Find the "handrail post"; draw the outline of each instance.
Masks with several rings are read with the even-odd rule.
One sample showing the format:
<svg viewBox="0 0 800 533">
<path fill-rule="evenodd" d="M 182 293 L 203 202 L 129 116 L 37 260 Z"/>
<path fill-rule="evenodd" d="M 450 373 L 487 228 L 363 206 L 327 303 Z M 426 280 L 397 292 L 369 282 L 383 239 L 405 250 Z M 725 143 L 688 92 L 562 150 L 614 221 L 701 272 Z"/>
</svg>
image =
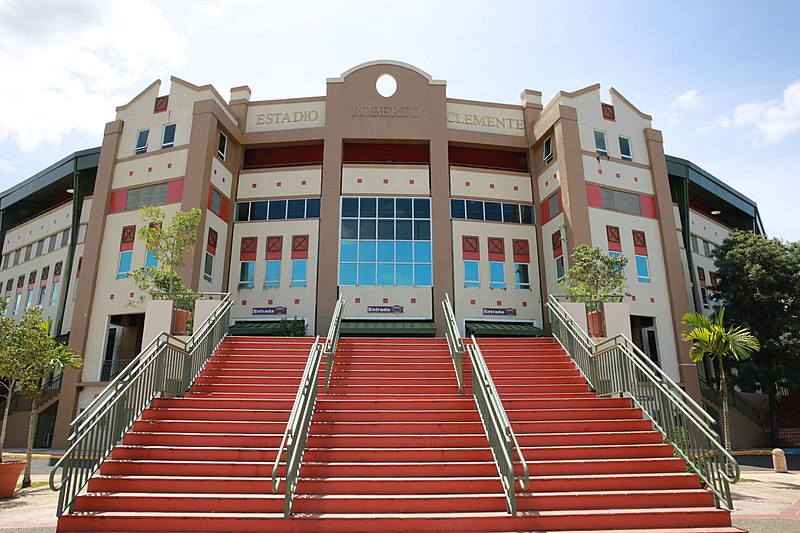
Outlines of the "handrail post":
<svg viewBox="0 0 800 533">
<path fill-rule="evenodd" d="M 463 393 L 463 356 L 466 351 L 462 340 L 460 336 L 456 320 L 448 294 L 446 293 L 442 303 L 445 319 L 445 335 L 456 375 L 459 395 Z"/>
<path fill-rule="evenodd" d="M 325 343 L 322 350 L 326 357 L 326 375 L 324 391 L 328 393 L 333 367 L 335 360 L 335 353 L 338 345 L 340 330 L 340 326 L 344 308 L 346 302 L 342 296 L 337 302 L 328 332 Z"/>
</svg>

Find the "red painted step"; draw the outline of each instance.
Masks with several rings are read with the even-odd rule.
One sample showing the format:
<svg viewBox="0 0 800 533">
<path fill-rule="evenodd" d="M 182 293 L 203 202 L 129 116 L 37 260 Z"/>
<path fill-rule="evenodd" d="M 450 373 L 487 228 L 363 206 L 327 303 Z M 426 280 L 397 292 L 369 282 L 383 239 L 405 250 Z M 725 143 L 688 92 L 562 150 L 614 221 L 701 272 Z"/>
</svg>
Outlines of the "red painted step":
<svg viewBox="0 0 800 533">
<path fill-rule="evenodd" d="M 341 339 L 329 395 L 320 392 L 296 491 L 293 518 L 283 519 L 283 481 L 276 495 L 271 490 L 272 467 L 311 345 L 312 339 L 249 337 L 230 337 L 222 344 L 185 398 L 158 399 L 142 416 L 89 483 L 88 490 L 76 500 L 74 512 L 59 519 L 58 531 L 339 531 L 343 532 L 480 531 L 528 531 L 662 533 L 733 533 L 728 512 L 713 509 L 713 498 L 673 455 L 672 450 L 627 398 L 600 398 L 593 394 L 563 349 L 551 339 L 479 339 L 503 403 L 527 460 L 531 474 L 529 490 L 517 492 L 518 516 L 507 515 L 504 495 L 480 417 L 471 395 L 471 370 L 467 360 L 465 395 L 458 394 L 450 355 L 443 339 Z"/>
</svg>

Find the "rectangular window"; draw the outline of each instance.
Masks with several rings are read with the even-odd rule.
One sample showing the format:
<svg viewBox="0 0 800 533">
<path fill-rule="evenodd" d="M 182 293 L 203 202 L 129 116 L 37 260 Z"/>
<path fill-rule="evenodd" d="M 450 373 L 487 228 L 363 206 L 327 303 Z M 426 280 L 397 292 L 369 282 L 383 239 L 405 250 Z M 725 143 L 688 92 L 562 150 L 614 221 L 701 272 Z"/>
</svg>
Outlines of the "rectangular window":
<svg viewBox="0 0 800 533">
<path fill-rule="evenodd" d="M 565 267 L 563 255 L 562 255 L 555 258 L 556 274 L 556 279 L 557 283 L 563 282 L 565 278 Z"/>
<path fill-rule="evenodd" d="M 21 249 L 15 250 L 13 266 L 19 265 L 20 261 L 21 253 Z M 51 240 L 52 240 L 53 248 L 54 250 L 55 240 L 55 236 L 53 236 Z"/>
<path fill-rule="evenodd" d="M 549 164 L 553 160 L 552 143 L 552 137 L 548 137 L 544 142 L 543 151 L 543 158 L 545 165 Z"/>
<path fill-rule="evenodd" d="M 255 262 L 251 260 L 249 261 L 240 261 L 240 276 L 238 286 L 239 289 L 252 289 L 254 286 Z"/>
<path fill-rule="evenodd" d="M 32 245 L 28 245 L 25 249 L 24 260 L 26 262 L 30 260 L 32 255 Z"/>
<path fill-rule="evenodd" d="M 227 147 L 227 138 L 224 133 L 220 132 L 218 146 L 218 156 L 224 161 L 226 157 Z"/>
<path fill-rule="evenodd" d="M 650 281 L 649 269 L 648 260 L 647 256 L 640 255 L 636 255 L 635 258 L 637 273 L 637 278 L 639 282 L 649 283 Z"/>
<path fill-rule="evenodd" d="M 690 237 L 692 251 L 699 254 L 699 244 L 698 239 L 696 236 L 692 235 Z"/>
<path fill-rule="evenodd" d="M 62 231 L 61 241 L 61 245 L 59 246 L 63 247 L 67 246 L 69 243 L 70 230 L 69 229 Z"/>
<path fill-rule="evenodd" d="M 52 235 L 54 236 L 51 236 L 48 244 L 48 252 L 51 252 L 55 250 L 56 244 L 56 235 Z M 17 251 L 18 255 L 19 251 Z"/>
<path fill-rule="evenodd" d="M 703 240 L 703 251 L 705 256 L 707 257 L 711 257 L 711 253 L 710 244 L 708 241 Z"/>
<path fill-rule="evenodd" d="M 630 139 L 626 137 L 620 136 L 619 139 L 619 143 L 621 158 L 625 161 L 633 161 L 632 156 L 631 146 Z"/>
<path fill-rule="evenodd" d="M 127 191 L 125 211 L 137 210 L 144 205 L 152 205 L 156 206 L 167 204 L 168 183 L 161 184 L 131 189 Z"/>
<path fill-rule="evenodd" d="M 42 255 L 43 255 L 44 241 L 44 239 L 41 240 L 37 242 L 36 256 L 38 257 Z"/>
<path fill-rule="evenodd" d="M 708 292 L 706 287 L 701 287 L 700 289 L 702 301 L 703 308 L 708 309 L 710 308 L 709 303 Z"/>
<path fill-rule="evenodd" d="M 213 278 L 214 255 L 208 251 L 205 253 L 204 268 L 203 274 L 205 280 L 210 282 Z"/>
<path fill-rule="evenodd" d="M 490 261 L 490 288 L 495 289 L 504 289 L 506 285 L 505 284 L 505 265 L 503 262 L 495 261 Z"/>
<path fill-rule="evenodd" d="M 529 264 L 525 263 L 515 263 L 515 273 L 516 289 L 531 289 L 530 276 L 530 269 Z"/>
<path fill-rule="evenodd" d="M 606 141 L 606 134 L 604 131 L 596 130 L 594 132 L 594 137 L 596 149 L 597 154 L 603 156 L 608 156 L 607 144 Z"/>
<path fill-rule="evenodd" d="M 137 154 L 141 154 L 147 152 L 148 141 L 149 135 L 149 129 L 139 130 L 137 137 L 134 153 Z"/>
<path fill-rule="evenodd" d="M 174 146 L 175 133 L 176 129 L 176 124 L 165 124 L 163 131 L 162 142 L 161 149 L 169 148 Z"/>
<path fill-rule="evenodd" d="M 23 311 L 22 306 L 23 292 L 22 294 L 21 292 L 17 294 L 16 302 L 14 308 L 14 313 L 20 313 Z"/>
<path fill-rule="evenodd" d="M 479 272 L 479 262 L 474 260 L 463 260 L 464 266 L 464 273 L 465 278 L 464 285 L 466 287 L 480 287 Z"/>
<path fill-rule="evenodd" d="M 10 257 L 10 253 L 3 256 L 2 265 L 2 267 L 4 270 L 8 268 L 9 261 Z"/>
<path fill-rule="evenodd" d="M 305 287 L 307 284 L 307 259 L 292 259 L 292 278 L 289 286 L 300 286 Z"/>
<path fill-rule="evenodd" d="M 641 207 L 639 195 L 605 188 L 601 188 L 601 204 L 603 209 L 607 209 L 629 214 L 641 216 Z"/>
<path fill-rule="evenodd" d="M 26 305 L 26 310 L 30 308 L 33 304 L 34 294 L 34 289 L 32 289 L 28 291 Z"/>
<path fill-rule="evenodd" d="M 127 278 L 131 268 L 132 260 L 132 250 L 121 251 L 119 259 L 117 279 Z"/>
<path fill-rule="evenodd" d="M 57 281 L 53 283 L 53 285 L 51 294 L 50 305 L 56 305 L 56 304 L 58 300 L 60 285 L 60 281 Z"/>
<path fill-rule="evenodd" d="M 212 188 L 211 191 L 211 211 L 221 217 L 222 200 L 222 196 L 216 189 Z"/>
<path fill-rule="evenodd" d="M 265 278 L 264 287 L 280 287 L 280 280 L 281 260 L 266 260 L 266 273 Z"/>
<path fill-rule="evenodd" d="M 43 306 L 46 294 L 46 289 L 47 289 L 46 285 L 40 287 L 40 291 L 38 296 L 37 303 L 38 306 Z"/>
<path fill-rule="evenodd" d="M 549 215 L 551 219 L 560 213 L 559 193 L 554 194 L 547 200 L 548 202 Z"/>
<path fill-rule="evenodd" d="M 154 268 L 158 266 L 158 262 L 156 257 L 154 253 L 152 251 L 148 249 L 146 253 L 146 257 L 145 266 L 148 267 L 152 267 Z"/>
</svg>

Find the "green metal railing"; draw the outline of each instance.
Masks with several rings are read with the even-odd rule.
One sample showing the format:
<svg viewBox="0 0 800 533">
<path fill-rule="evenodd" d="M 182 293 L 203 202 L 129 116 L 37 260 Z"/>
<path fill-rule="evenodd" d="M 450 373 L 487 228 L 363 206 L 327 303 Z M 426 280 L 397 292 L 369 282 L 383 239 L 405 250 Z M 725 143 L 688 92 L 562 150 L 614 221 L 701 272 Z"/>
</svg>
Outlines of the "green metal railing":
<svg viewBox="0 0 800 533">
<path fill-rule="evenodd" d="M 759 408 L 737 391 L 733 390 L 728 393 L 730 405 L 736 409 L 760 427 L 768 426 L 768 411 Z M 702 396 L 717 406 L 721 408 L 721 396 L 719 390 L 714 384 L 710 383 L 700 375 L 700 381 Z"/>
<path fill-rule="evenodd" d="M 341 322 L 345 304 L 344 298 L 340 297 L 336 304 L 331 322 L 325 342 L 323 350 L 326 357 L 326 370 L 325 393 L 328 393 L 332 371 L 339 339 Z"/>
<path fill-rule="evenodd" d="M 448 295 L 446 294 L 442 302 L 445 318 L 445 323 L 446 327 L 445 334 L 446 339 L 457 378 L 458 390 L 461 395 L 463 388 L 463 357 L 465 350 L 454 313 Z"/>
<path fill-rule="evenodd" d="M 736 461 L 720 442 L 719 436 L 712 428 L 713 418 L 628 339 L 622 335 L 617 335 L 596 345 L 551 294 L 547 304 L 549 310 L 553 335 L 572 358 L 598 395 L 623 395 L 629 397 L 643 412 L 706 484 L 715 496 L 716 505 L 733 509 L 730 485 L 739 479 L 739 467 Z"/>
<path fill-rule="evenodd" d="M 518 442 L 506 414 L 482 353 L 473 335 L 471 344 L 467 346 L 472 366 L 472 375 L 473 393 L 490 445 L 505 493 L 508 513 L 516 515 L 516 497 L 514 465 L 514 453 L 515 451 L 522 467 L 522 474 L 519 479 L 520 486 L 524 491 L 529 485 L 529 476 L 528 467 Z"/>
<path fill-rule="evenodd" d="M 230 321 L 231 298 L 227 293 L 208 318 L 195 329 L 195 334 L 185 341 L 163 332 L 150 343 L 71 423 L 72 430 L 66 451 L 51 470 L 49 481 L 51 490 L 59 491 L 58 516 L 73 509 L 75 499 L 124 435 L 147 408 L 151 406 L 156 397 L 167 395 L 182 395 L 188 390 L 207 361 L 227 334 Z M 61 481 L 56 485 L 55 476 L 59 468 L 62 472 Z"/>
<path fill-rule="evenodd" d="M 272 472 L 272 491 L 277 494 L 280 483 L 279 468 L 285 452 L 285 495 L 284 515 L 287 519 L 291 516 L 294 492 L 299 478 L 299 474 L 308 434 L 316 404 L 318 385 L 319 372 L 324 346 L 320 341 L 321 337 L 317 336 L 309 354 L 299 387 L 277 455 Z"/>
</svg>

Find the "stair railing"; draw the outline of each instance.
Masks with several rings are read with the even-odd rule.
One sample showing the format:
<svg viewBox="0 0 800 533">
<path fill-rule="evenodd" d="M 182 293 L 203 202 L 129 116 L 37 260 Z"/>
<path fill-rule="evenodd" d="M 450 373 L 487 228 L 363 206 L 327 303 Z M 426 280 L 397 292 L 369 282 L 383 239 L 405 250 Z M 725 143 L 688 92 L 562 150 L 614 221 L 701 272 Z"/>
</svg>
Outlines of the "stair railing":
<svg viewBox="0 0 800 533">
<path fill-rule="evenodd" d="M 309 354 L 299 387 L 278 452 L 272 471 L 272 492 L 277 494 L 280 484 L 279 467 L 285 451 L 285 494 L 284 517 L 289 518 L 292 513 L 292 507 L 294 492 L 299 478 L 299 474 L 308 434 L 316 404 L 318 385 L 318 375 L 324 347 L 318 335 Z"/>
<path fill-rule="evenodd" d="M 325 393 L 328 393 L 332 371 L 339 339 L 341 322 L 345 305 L 344 297 L 340 297 L 336 304 L 331 322 L 326 339 L 324 344 L 323 351 L 326 357 L 326 370 Z"/>
<path fill-rule="evenodd" d="M 602 396 L 619 394 L 630 398 L 634 403 L 673 446 L 676 452 L 686 461 L 714 494 L 717 507 L 733 508 L 730 484 L 739 480 L 740 470 L 737 462 L 721 443 L 719 436 L 712 428 L 713 418 L 625 336 L 619 334 L 596 345 L 551 294 L 547 304 L 550 314 L 553 335 L 575 362 L 584 376 L 597 393 Z"/>
<path fill-rule="evenodd" d="M 480 348 L 473 335 L 467 348 L 472 366 L 472 374 L 473 394 L 493 455 L 504 490 L 506 497 L 508 512 L 512 515 L 516 515 L 516 495 L 514 465 L 514 451 L 517 455 L 523 472 L 519 479 L 520 486 L 523 490 L 529 487 L 529 477 L 528 466 L 514 432 L 508 419 Z"/>
<path fill-rule="evenodd" d="M 768 420 L 768 412 L 758 407 L 736 390 L 732 390 L 727 394 L 732 406 L 757 425 L 763 428 Z M 702 395 L 712 403 L 721 408 L 721 397 L 718 388 L 703 377 L 699 376 Z"/>
<path fill-rule="evenodd" d="M 463 357 L 465 350 L 456 319 L 448 295 L 446 294 L 442 303 L 445 319 L 445 335 L 457 378 L 458 389 L 460 395 L 463 389 Z"/>
<path fill-rule="evenodd" d="M 207 361 L 227 334 L 232 304 L 230 294 L 225 294 L 215 309 L 187 341 L 163 332 L 150 342 L 142 351 L 71 423 L 72 433 L 68 439 L 67 450 L 52 468 L 49 479 L 50 489 L 59 492 L 57 515 L 73 511 L 75 499 L 117 444 L 157 396 L 184 395 Z M 62 473 L 60 482 L 56 484 L 55 475 L 60 468 Z"/>
</svg>

